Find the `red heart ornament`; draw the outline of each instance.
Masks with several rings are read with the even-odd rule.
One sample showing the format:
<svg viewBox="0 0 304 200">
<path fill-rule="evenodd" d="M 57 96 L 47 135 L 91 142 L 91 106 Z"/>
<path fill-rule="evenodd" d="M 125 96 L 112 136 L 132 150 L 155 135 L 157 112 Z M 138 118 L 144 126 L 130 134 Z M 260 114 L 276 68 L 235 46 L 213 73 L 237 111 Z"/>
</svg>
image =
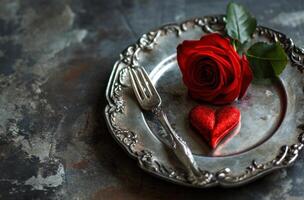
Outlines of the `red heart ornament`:
<svg viewBox="0 0 304 200">
<path fill-rule="evenodd" d="M 213 149 L 217 147 L 217 146 L 227 134 L 228 134 L 234 129 L 235 129 L 240 121 L 241 114 L 238 108 L 231 106 L 227 106 L 216 109 L 210 108 L 212 107 L 204 106 L 200 105 L 193 108 L 190 112 L 190 121 L 193 127 L 200 133 Z"/>
</svg>

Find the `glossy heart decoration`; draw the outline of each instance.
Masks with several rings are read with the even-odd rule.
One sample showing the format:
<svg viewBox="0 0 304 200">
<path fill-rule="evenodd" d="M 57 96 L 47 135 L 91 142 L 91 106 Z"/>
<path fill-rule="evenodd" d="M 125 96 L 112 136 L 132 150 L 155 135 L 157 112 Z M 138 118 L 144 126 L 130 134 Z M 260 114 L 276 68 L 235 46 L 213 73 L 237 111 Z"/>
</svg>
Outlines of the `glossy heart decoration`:
<svg viewBox="0 0 304 200">
<path fill-rule="evenodd" d="M 239 110 L 235 107 L 231 106 L 227 106 L 216 109 L 210 108 L 212 107 L 204 106 L 200 105 L 193 108 L 190 112 L 190 121 L 193 127 L 200 133 L 213 149 L 217 147 L 217 146 L 222 140 L 227 135 L 234 129 L 236 128 L 240 121 L 241 115 Z"/>
</svg>

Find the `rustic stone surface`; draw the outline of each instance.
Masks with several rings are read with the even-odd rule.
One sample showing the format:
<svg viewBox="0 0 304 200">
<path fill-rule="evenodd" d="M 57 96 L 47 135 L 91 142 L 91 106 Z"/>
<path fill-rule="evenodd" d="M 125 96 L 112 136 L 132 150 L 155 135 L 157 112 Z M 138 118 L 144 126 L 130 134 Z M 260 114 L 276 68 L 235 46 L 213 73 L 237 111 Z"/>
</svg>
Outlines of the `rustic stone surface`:
<svg viewBox="0 0 304 200">
<path fill-rule="evenodd" d="M 212 1 L 192 0 L 194 1 L 128 0 L 89 0 L 50 0 L 0 0 L 0 172 L 0 199 L 170 199 L 254 199 L 258 200 L 277 199 L 304 199 L 304 178 L 303 155 L 294 166 L 286 170 L 281 170 L 251 184 L 235 189 L 225 189 L 217 188 L 205 190 L 186 188 L 162 181 L 147 174 L 138 168 L 135 161 L 129 158 L 111 137 L 107 129 L 103 115 L 103 110 L 106 103 L 104 97 L 106 84 L 114 63 L 120 52 L 129 44 L 134 43 L 140 35 L 165 23 L 180 21 L 196 16 L 224 13 L 226 1 L 220 0 Z M 260 23 L 285 32 L 300 46 L 304 44 L 304 2 L 300 0 L 287 1 L 283 0 L 248 0 L 242 1 L 257 17 Z"/>
</svg>

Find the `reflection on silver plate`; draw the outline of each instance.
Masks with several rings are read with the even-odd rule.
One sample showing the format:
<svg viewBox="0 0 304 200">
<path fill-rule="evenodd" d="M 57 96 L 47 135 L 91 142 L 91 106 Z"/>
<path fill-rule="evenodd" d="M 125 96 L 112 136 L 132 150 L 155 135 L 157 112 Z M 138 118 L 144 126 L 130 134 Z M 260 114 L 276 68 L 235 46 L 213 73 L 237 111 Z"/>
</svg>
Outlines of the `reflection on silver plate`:
<svg viewBox="0 0 304 200">
<path fill-rule="evenodd" d="M 176 60 L 176 46 L 184 40 L 198 39 L 204 34 L 212 32 L 223 32 L 224 27 L 223 16 L 207 16 L 207 17 L 191 19 L 181 24 L 174 24 L 166 25 L 156 30 L 143 35 L 136 44 L 131 45 L 122 52 L 120 60 L 116 62 L 108 84 L 106 95 L 108 102 L 105 111 L 108 126 L 111 133 L 118 143 L 133 157 L 138 160 L 140 167 L 148 172 L 175 183 L 196 187 L 208 187 L 217 185 L 226 186 L 237 186 L 251 181 L 276 169 L 289 166 L 295 161 L 304 144 L 304 117 L 303 113 L 304 99 L 303 91 L 304 81 L 302 76 L 304 57 L 304 51 L 294 45 L 292 41 L 283 34 L 265 27 L 258 26 L 253 38 L 258 41 L 280 42 L 289 56 L 289 64 L 276 82 L 269 85 L 251 85 L 244 100 L 233 103 L 241 110 L 242 119 L 240 130 L 237 135 L 228 137 L 213 152 L 206 144 L 200 135 L 193 131 L 189 125 L 188 118 L 189 110 L 199 103 L 190 99 L 187 94 L 187 90 L 182 82 L 180 73 Z M 155 135 L 163 132 L 156 120 L 148 114 L 142 112 L 137 103 L 130 84 L 127 67 L 144 66 L 162 98 L 164 110 L 167 114 L 170 122 L 181 137 L 187 142 L 204 177 L 200 180 L 189 180 L 185 170 L 175 157 L 172 152 L 159 141 Z"/>
</svg>

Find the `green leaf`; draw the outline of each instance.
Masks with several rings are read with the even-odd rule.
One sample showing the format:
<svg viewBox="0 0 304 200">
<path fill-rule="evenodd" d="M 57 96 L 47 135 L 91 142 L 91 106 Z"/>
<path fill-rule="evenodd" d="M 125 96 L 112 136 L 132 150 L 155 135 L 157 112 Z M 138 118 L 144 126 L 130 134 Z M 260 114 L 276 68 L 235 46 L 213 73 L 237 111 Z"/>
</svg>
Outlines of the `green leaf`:
<svg viewBox="0 0 304 200">
<path fill-rule="evenodd" d="M 248 42 L 240 43 L 239 41 L 235 40 L 234 39 L 235 43 L 235 46 L 237 51 L 239 55 L 242 55 L 245 51 L 245 50 L 249 48 L 250 42 Z"/>
<path fill-rule="evenodd" d="M 231 2 L 230 2 L 227 7 L 226 16 L 226 26 L 227 34 L 234 39 L 239 41 L 239 42 L 243 43 L 249 40 L 254 32 L 256 28 L 257 23 L 256 20 L 242 5 Z"/>
<path fill-rule="evenodd" d="M 285 52 L 281 45 L 278 43 L 276 43 L 272 45 L 275 47 L 270 51 L 269 50 L 268 55 L 267 53 L 268 58 L 273 58 L 270 63 L 271 63 L 273 69 L 276 75 L 277 76 L 278 76 L 282 73 L 286 66 L 288 62 L 288 57 Z"/>
<path fill-rule="evenodd" d="M 284 50 L 279 43 L 270 44 L 263 42 L 258 42 L 251 46 L 248 50 L 246 54 L 250 64 L 250 66 L 253 72 L 255 81 L 256 80 L 267 79 L 271 79 L 281 74 L 285 68 L 287 64 L 288 60 L 288 58 Z"/>
</svg>

